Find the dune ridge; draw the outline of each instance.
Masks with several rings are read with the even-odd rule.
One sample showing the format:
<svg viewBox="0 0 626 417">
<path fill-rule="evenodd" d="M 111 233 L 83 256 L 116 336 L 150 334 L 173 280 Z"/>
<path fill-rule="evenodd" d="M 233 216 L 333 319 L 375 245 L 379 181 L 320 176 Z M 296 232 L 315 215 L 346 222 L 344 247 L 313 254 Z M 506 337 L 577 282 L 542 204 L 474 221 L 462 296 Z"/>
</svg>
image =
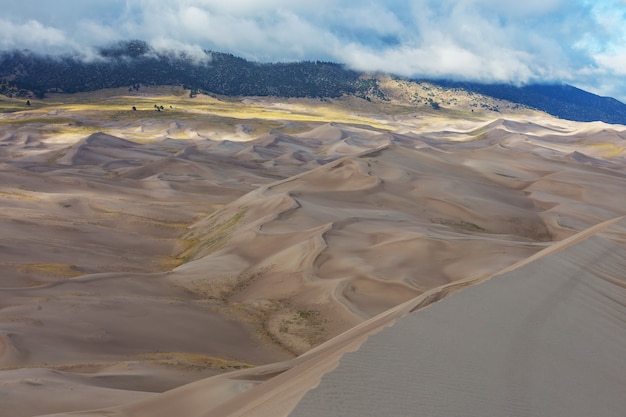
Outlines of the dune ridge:
<svg viewBox="0 0 626 417">
<path fill-rule="evenodd" d="M 625 218 L 621 217 L 601 224 L 552 246 L 528 259 L 502 271 L 490 279 L 459 292 L 428 308 L 401 318 L 395 324 L 368 339 L 358 351 L 346 354 L 336 369 L 325 376 L 317 387 L 305 395 L 288 416 L 328 415 L 353 416 L 383 412 L 395 415 L 430 413 L 442 415 L 489 415 L 619 416 L 626 406 L 622 393 L 625 382 L 622 356 L 624 341 L 622 329 L 626 296 L 623 272 L 626 249 L 624 245 Z"/>
<path fill-rule="evenodd" d="M 534 114 L 473 116 L 465 118 L 403 110 L 386 115 L 396 104 L 380 107 L 350 99 L 327 104 L 312 100 L 279 103 L 274 99 L 255 98 L 251 104 L 201 97 L 183 109 L 178 99 L 170 112 L 131 112 L 127 98 L 104 98 L 102 110 L 80 104 L 47 112 L 34 109 L 3 119 L 0 125 L 0 270 L 0 393 L 10 417 L 50 414 L 104 408 L 95 414 L 146 415 L 177 411 L 187 415 L 253 413 L 254 404 L 287 413 L 269 399 L 275 394 L 293 406 L 310 386 L 338 363 L 341 351 L 356 350 L 362 340 L 399 316 L 440 299 L 446 291 L 485 279 L 593 227 L 624 214 L 624 129 L 619 126 L 574 123 Z M 268 112 L 279 108 L 286 119 L 268 120 Z M 297 392 L 283 382 L 302 381 Z M 173 99 L 144 97 L 145 102 Z"/>
<path fill-rule="evenodd" d="M 271 303 L 289 299 L 290 308 L 308 309 L 313 303 L 320 313 L 331 317 L 325 324 L 337 332 L 415 296 L 426 289 L 467 277 L 468 268 L 477 276 L 485 276 L 576 232 L 622 212 L 616 195 L 606 194 L 593 200 L 581 199 L 580 185 L 565 186 L 564 163 L 558 159 L 549 162 L 540 157 L 521 153 L 515 164 L 494 162 L 501 159 L 487 157 L 510 151 L 497 147 L 479 148 L 473 142 L 470 149 L 453 152 L 434 149 L 413 149 L 397 144 L 389 144 L 340 159 L 315 169 L 263 187 L 231 203 L 211 224 L 223 224 L 245 212 L 228 233 L 228 239 L 194 254 L 193 262 L 178 268 L 172 279 L 184 283 L 207 265 L 239 265 L 238 274 L 244 274 L 252 268 L 266 268 L 266 272 L 252 282 L 246 283 L 232 301 L 248 306 L 268 297 Z M 621 173 L 611 173 L 604 184 L 617 193 L 623 184 Z M 588 220 L 579 225 L 581 201 L 593 205 L 584 210 Z M 564 176 L 559 188 L 550 185 L 555 175 Z M 287 347 L 303 353 L 291 340 L 283 340 Z M 534 190 L 539 185 L 555 194 L 548 195 Z M 297 282 L 284 276 L 297 270 Z M 575 215 L 571 212 L 570 199 L 576 199 Z M 197 235 L 206 235 L 207 228 L 198 227 Z M 569 174 L 579 178 L 578 167 Z M 433 257 L 442 256 L 431 269 Z M 489 206 L 489 212 L 482 216 L 481 209 Z M 400 143 L 408 142 L 409 137 L 401 136 Z M 274 334 L 279 341 L 285 335 Z M 278 310 L 274 316 L 286 314 Z M 535 169 L 541 163 L 543 171 Z"/>
<path fill-rule="evenodd" d="M 597 236 L 619 243 L 622 251 L 626 250 L 624 245 L 626 216 L 609 220 L 578 233 L 488 277 L 462 280 L 433 289 L 374 317 L 339 335 L 293 360 L 215 377 L 180 388 L 163 395 L 118 408 L 86 413 L 72 413 L 73 416 L 158 416 L 183 410 L 187 416 L 253 416 L 257 417 L 297 415 L 328 415 L 347 410 L 345 415 L 362 415 L 361 406 L 353 404 L 324 404 L 329 399 L 334 400 L 334 396 L 312 399 L 302 406 L 303 412 L 296 407 L 308 391 L 325 382 L 324 376 L 337 368 L 343 355 L 358 352 L 363 343 L 386 328 L 393 329 L 397 320 L 411 315 L 465 288 L 481 285 L 489 280 L 498 279 L 540 260 L 549 258 L 576 245 L 581 245 L 577 252 L 586 250 L 585 241 Z M 200 400 L 213 389 L 217 389 L 222 399 L 212 401 L 210 407 Z M 329 390 L 360 390 L 351 383 L 342 388 L 333 385 Z M 244 381 L 248 383 L 244 392 L 236 392 L 243 389 Z M 619 259 L 618 253 L 612 259 Z M 398 400 L 401 408 L 403 400 Z"/>
</svg>

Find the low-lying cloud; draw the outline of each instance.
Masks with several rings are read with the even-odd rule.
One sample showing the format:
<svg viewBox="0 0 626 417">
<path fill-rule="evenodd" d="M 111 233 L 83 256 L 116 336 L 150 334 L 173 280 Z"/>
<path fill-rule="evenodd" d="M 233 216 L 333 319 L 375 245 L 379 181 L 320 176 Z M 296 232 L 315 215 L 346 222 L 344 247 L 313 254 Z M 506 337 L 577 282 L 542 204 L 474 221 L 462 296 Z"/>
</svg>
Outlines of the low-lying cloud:
<svg viewBox="0 0 626 417">
<path fill-rule="evenodd" d="M 319 0 L 315 2 L 295 2 L 288 0 L 173 0 L 107 0 L 38 2 L 35 8 L 30 2 L 9 0 L 0 19 L 0 49 L 22 48 L 44 53 L 74 52 L 89 58 L 93 47 L 125 39 L 143 39 L 160 49 L 184 51 L 188 55 L 201 58 L 205 49 L 228 52 L 250 59 L 262 61 L 327 60 L 344 63 L 357 70 L 390 72 L 410 77 L 438 77 L 471 80 L 521 83 L 541 81 L 564 81 L 604 95 L 611 95 L 626 101 L 626 69 L 626 0 L 524 0 L 371 0 L 366 2 L 353 0 Z"/>
</svg>

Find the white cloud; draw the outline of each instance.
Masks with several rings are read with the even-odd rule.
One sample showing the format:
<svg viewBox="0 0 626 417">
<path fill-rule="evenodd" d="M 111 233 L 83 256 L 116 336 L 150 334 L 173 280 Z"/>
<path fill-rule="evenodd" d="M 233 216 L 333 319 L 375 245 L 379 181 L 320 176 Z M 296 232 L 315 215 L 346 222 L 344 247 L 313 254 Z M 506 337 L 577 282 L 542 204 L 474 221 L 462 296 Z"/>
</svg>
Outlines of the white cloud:
<svg viewBox="0 0 626 417">
<path fill-rule="evenodd" d="M 598 54 L 594 56 L 596 61 L 600 67 L 616 75 L 622 76 L 626 76 L 626 48 L 625 50 L 612 54 Z"/>
<path fill-rule="evenodd" d="M 361 45 L 353 44 L 346 46 L 341 52 L 348 63 L 354 67 L 369 71 L 393 72 L 397 74 L 412 77 L 457 78 L 468 80 L 505 82 L 509 81 L 522 82 L 528 81 L 533 76 L 533 72 L 524 61 L 529 59 L 525 54 L 512 51 L 494 51 L 493 56 L 485 56 L 460 47 L 453 43 L 442 42 L 421 47 L 412 47 L 402 46 L 381 51 L 365 50 Z"/>
<path fill-rule="evenodd" d="M 330 30 L 339 28 L 341 32 L 346 33 L 353 31 L 357 34 L 362 34 L 366 31 L 376 35 L 385 36 L 391 35 L 396 36 L 400 36 L 404 33 L 410 32 L 411 29 L 406 27 L 397 14 L 382 4 L 370 2 L 356 5 L 347 5 L 328 10 L 321 18 L 326 22 L 332 25 Z"/>
<path fill-rule="evenodd" d="M 0 20 L 0 49 L 27 48 L 42 52 L 80 51 L 83 56 L 92 56 L 90 47 L 124 39 L 144 39 L 160 49 L 180 50 L 201 60 L 203 49 L 230 52 L 252 60 L 279 61 L 310 59 L 332 60 L 346 63 L 356 69 L 393 72 L 409 76 L 448 77 L 487 81 L 561 80 L 576 84 L 607 88 L 621 85 L 625 74 L 626 0 L 346 0 L 319 0 L 315 2 L 296 2 L 290 0 L 91 0 L 87 3 L 65 0 L 33 3 L 14 0 L 3 0 L 3 16 Z"/>
<path fill-rule="evenodd" d="M 62 30 L 52 27 L 45 26 L 35 20 L 29 20 L 22 23 L 14 23 L 5 19 L 0 18 L 0 49 L 6 50 L 15 48 L 22 49 L 28 49 L 39 52 L 46 52 L 71 43 Z"/>
<path fill-rule="evenodd" d="M 211 55 L 206 53 L 202 47 L 198 45 L 193 45 L 166 38 L 156 38 L 151 42 L 151 46 L 158 52 L 163 52 L 172 55 L 189 58 L 199 64 L 205 64 L 209 63 L 211 59 Z"/>
<path fill-rule="evenodd" d="M 521 17 L 528 17 L 542 15 L 559 10 L 563 6 L 567 7 L 571 2 L 564 0 L 526 0 L 522 1 L 516 0 L 462 0 L 461 3 L 468 3 L 490 9 L 497 14 L 516 18 Z"/>
</svg>

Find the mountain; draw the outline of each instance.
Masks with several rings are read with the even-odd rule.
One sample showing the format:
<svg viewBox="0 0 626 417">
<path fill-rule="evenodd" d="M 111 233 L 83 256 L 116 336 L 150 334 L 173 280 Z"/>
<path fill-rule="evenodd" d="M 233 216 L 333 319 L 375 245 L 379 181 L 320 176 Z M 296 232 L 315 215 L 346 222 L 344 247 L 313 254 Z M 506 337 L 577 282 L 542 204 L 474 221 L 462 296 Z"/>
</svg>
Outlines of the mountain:
<svg viewBox="0 0 626 417">
<path fill-rule="evenodd" d="M 26 51 L 8 51 L 0 53 L 0 94 L 21 97 L 35 96 L 42 98 L 49 92 L 73 93 L 115 87 L 127 87 L 136 90 L 142 85 L 183 85 L 192 95 L 199 91 L 230 96 L 261 96 L 333 98 L 345 95 L 352 95 L 370 100 L 388 100 L 376 77 L 348 69 L 339 64 L 328 62 L 256 63 L 229 54 L 207 51 L 206 56 L 199 60 L 183 53 L 156 51 L 145 42 L 135 40 L 100 48 L 95 57 L 85 60 L 75 56 L 54 57 L 39 55 Z M 444 80 L 427 80 L 440 88 L 472 92 L 534 108 L 561 118 L 578 121 L 601 121 L 618 124 L 626 124 L 626 105 L 612 98 L 598 96 L 566 84 L 536 84 L 521 86 L 510 84 L 485 84 Z M 434 109 L 438 109 L 441 103 L 430 101 Z M 498 111 L 493 106 L 482 107 Z"/>
<path fill-rule="evenodd" d="M 607 97 L 601 97 L 570 85 L 562 84 L 538 84 L 519 86 L 508 84 L 486 84 L 466 82 L 444 81 L 437 81 L 436 84 L 450 88 L 459 88 L 493 97 L 526 105 L 564 119 L 587 122 L 594 121 L 602 121 L 610 123 L 623 124 L 626 119 L 626 105 L 613 98 Z"/>
<path fill-rule="evenodd" d="M 136 89 L 141 85 L 182 85 L 194 91 L 200 90 L 230 96 L 330 97 L 337 97 L 343 94 L 354 94 L 368 89 L 372 82 L 360 80 L 360 73 L 348 70 L 337 64 L 325 62 L 310 62 L 269 64 L 253 63 L 229 54 L 208 51 L 204 62 L 183 54 L 164 53 L 153 50 L 143 41 L 131 41 L 100 49 L 97 57 L 89 61 L 82 60 L 78 57 L 68 56 L 54 58 L 34 54 L 27 51 L 11 51 L 0 54 L 0 78 L 5 79 L 5 90 L 9 86 L 32 91 L 41 98 L 50 91 L 70 93 L 96 90 L 105 88 L 129 86 Z"/>
</svg>

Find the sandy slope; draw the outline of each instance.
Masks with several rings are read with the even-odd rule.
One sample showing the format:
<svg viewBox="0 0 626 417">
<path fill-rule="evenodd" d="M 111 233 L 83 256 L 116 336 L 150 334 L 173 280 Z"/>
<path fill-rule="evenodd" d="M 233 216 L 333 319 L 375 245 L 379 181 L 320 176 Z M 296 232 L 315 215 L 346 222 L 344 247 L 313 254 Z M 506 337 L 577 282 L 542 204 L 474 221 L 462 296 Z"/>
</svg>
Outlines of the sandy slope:
<svg viewBox="0 0 626 417">
<path fill-rule="evenodd" d="M 576 232 L 623 213 L 622 195 L 625 176 L 621 171 L 579 163 L 560 153 L 545 155 L 527 151 L 527 141 L 517 145 L 502 134 L 501 142 L 491 139 L 479 142 L 459 143 L 452 147 L 422 136 L 384 134 L 385 144 L 374 150 L 343 158 L 302 174 L 261 188 L 236 200 L 210 218 L 195 225 L 189 237 L 196 241 L 189 253 L 191 261 L 177 268 L 170 277 L 172 281 L 193 291 L 262 312 L 266 329 L 272 337 L 294 353 L 303 353 L 321 340 L 345 330 L 362 321 L 434 287 L 461 279 L 486 276 Z M 211 265 L 211 280 L 196 278 Z M 420 141 L 420 149 L 409 146 Z"/>
<path fill-rule="evenodd" d="M 294 360 L 207 379 L 134 404 L 106 410 L 72 414 L 78 416 L 163 416 L 178 412 L 188 416 L 385 415 L 587 415 L 618 416 L 624 409 L 622 355 L 624 342 L 620 325 L 624 317 L 624 267 L 626 235 L 625 220 L 621 217 L 590 228 L 484 279 L 469 279 L 437 288 L 368 320 Z"/>
<path fill-rule="evenodd" d="M 357 348 L 365 338 L 416 307 L 442 297 L 441 285 L 455 288 L 490 276 L 602 222 L 624 215 L 624 129 L 619 126 L 573 123 L 539 117 L 464 120 L 409 114 L 377 117 L 375 126 L 299 121 L 295 134 L 290 121 L 276 122 L 281 128 L 249 142 L 212 141 L 199 127 L 205 121 L 187 116 L 182 120 L 106 121 L 106 132 L 71 136 L 46 132 L 47 125 L 25 124 L 0 126 L 0 403 L 0 416 L 25 416 L 118 406 L 94 415 L 147 416 L 172 415 L 283 415 L 327 371 L 333 369 L 344 351 Z M 226 132 L 239 129 L 239 139 L 250 135 L 250 129 L 211 116 Z M 97 113 L 59 113 L 93 124 Z M 270 398 L 284 398 L 279 405 Z"/>
<path fill-rule="evenodd" d="M 337 369 L 325 376 L 318 387 L 308 393 L 289 415 L 294 417 L 327 415 L 340 416 L 384 415 L 485 416 L 622 416 L 626 407 L 626 363 L 623 359 L 625 341 L 623 329 L 626 301 L 626 222 L 623 217 L 568 245 L 560 245 L 559 249 L 496 276 L 487 282 L 464 290 L 428 308 L 404 317 L 393 326 L 368 339 L 357 352 L 344 355 Z"/>
</svg>

